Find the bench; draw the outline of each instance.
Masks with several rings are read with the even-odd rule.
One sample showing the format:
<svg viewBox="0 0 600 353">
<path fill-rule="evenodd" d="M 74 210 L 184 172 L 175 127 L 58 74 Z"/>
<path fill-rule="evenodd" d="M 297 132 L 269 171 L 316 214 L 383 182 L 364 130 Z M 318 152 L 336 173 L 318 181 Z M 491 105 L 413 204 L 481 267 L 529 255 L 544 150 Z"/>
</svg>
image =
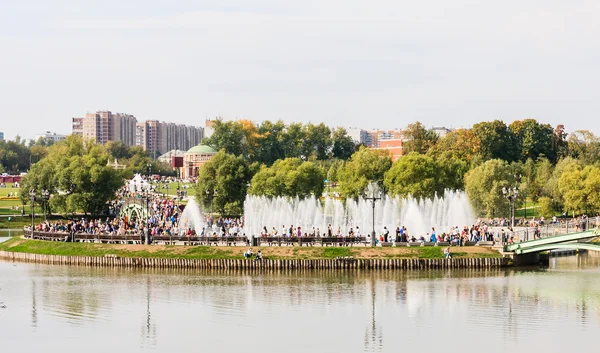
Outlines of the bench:
<svg viewBox="0 0 600 353">
<path fill-rule="evenodd" d="M 411 242 L 407 243 L 408 247 L 418 247 L 422 246 L 423 243 L 418 241 L 416 242 Z"/>
<path fill-rule="evenodd" d="M 421 245 L 426 246 L 434 246 L 437 244 L 434 242 L 423 242 L 423 244 Z"/>
<path fill-rule="evenodd" d="M 450 246 L 450 242 L 439 242 L 435 244 L 437 245 L 435 246 Z"/>
<path fill-rule="evenodd" d="M 494 245 L 494 242 L 492 241 L 481 241 L 476 244 L 478 246 L 490 246 L 490 247 Z"/>
<path fill-rule="evenodd" d="M 381 247 L 391 247 L 393 243 L 391 242 L 380 242 Z"/>
</svg>

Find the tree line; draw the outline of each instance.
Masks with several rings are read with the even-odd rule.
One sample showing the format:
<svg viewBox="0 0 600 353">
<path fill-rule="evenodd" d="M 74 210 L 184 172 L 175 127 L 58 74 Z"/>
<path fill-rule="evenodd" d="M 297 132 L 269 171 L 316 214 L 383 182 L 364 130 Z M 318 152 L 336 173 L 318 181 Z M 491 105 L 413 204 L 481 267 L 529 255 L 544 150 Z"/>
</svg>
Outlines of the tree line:
<svg viewBox="0 0 600 353">
<path fill-rule="evenodd" d="M 145 174 L 149 172 L 166 175 L 175 175 L 171 167 L 155 161 L 140 147 L 130 147 L 120 142 L 110 142 L 102 146 L 92 141 L 85 141 L 80 137 L 71 134 L 63 141 L 44 146 L 43 158 L 33 163 L 21 182 L 20 197 L 24 203 L 30 202 L 29 190 L 33 189 L 40 198 L 42 190 L 48 190 L 52 196 L 49 201 L 49 206 L 52 211 L 70 214 L 81 211 L 90 214 L 99 214 L 104 210 L 108 201 L 114 199 L 116 191 L 124 185 L 124 180 L 132 178 L 135 173 Z M 123 170 L 116 170 L 106 164 L 111 163 L 116 159 L 127 168 Z"/>
<path fill-rule="evenodd" d="M 590 131 L 575 131 L 568 134 L 563 125 L 552 127 L 531 118 L 506 124 L 502 121 L 481 122 L 468 129 L 458 129 L 440 137 L 418 122 L 409 125 L 403 130 L 405 155 L 394 162 L 387 151 L 356 145 L 344 128 L 330 128 L 323 124 L 284 123 L 267 121 L 257 125 L 249 121 L 215 122 L 213 135 L 202 142 L 220 151 L 200 169 L 196 191 L 198 200 L 203 207 L 227 215 L 243 215 L 243 202 L 247 193 L 255 195 L 297 197 L 320 196 L 326 190 L 344 197 L 361 197 L 369 183 L 376 182 L 390 195 L 431 198 L 447 189 L 466 190 L 478 216 L 495 217 L 507 216 L 508 204 L 501 193 L 502 187 L 518 187 L 521 191 L 520 203 L 526 198 L 537 203 L 542 214 L 549 215 L 566 212 L 595 214 L 600 208 L 600 201 L 596 191 L 600 190 L 600 140 Z M 93 213 L 100 209 L 116 185 L 137 172 L 146 173 L 148 163 L 153 173 L 174 175 L 171 167 L 157 163 L 139 147 L 129 147 L 119 142 L 98 145 L 70 135 L 67 140 L 53 144 L 40 141 L 27 143 L 19 139 L 0 143 L 0 160 L 3 170 L 14 172 L 29 170 L 29 174 L 24 178 L 23 199 L 28 200 L 26 193 L 31 187 L 37 190 L 48 189 L 55 195 L 50 205 L 59 211 L 72 212 L 78 209 Z M 128 169 L 120 172 L 109 171 L 105 164 L 115 158 Z"/>
<path fill-rule="evenodd" d="M 393 163 L 388 151 L 357 146 L 342 128 L 331 129 L 322 124 L 317 125 L 266 121 L 258 126 L 248 121 L 217 122 L 212 136 L 203 143 L 221 151 L 201 169 L 197 186 L 198 197 L 207 210 L 211 207 L 224 214 L 241 214 L 246 193 L 271 197 L 282 196 L 302 198 L 322 194 L 326 186 L 344 197 L 361 197 L 369 183 L 376 182 L 390 195 L 431 198 L 447 189 L 466 190 L 478 216 L 500 217 L 508 215 L 508 204 L 502 193 L 502 187 L 518 187 L 521 191 L 520 204 L 526 199 L 538 203 L 542 214 L 551 215 L 568 211 L 578 213 L 596 213 L 600 208 L 599 197 L 593 196 L 600 187 L 600 177 L 597 172 L 600 167 L 600 140 L 590 131 L 577 131 L 567 134 L 563 125 L 553 127 L 533 119 L 526 119 L 507 124 L 500 120 L 479 123 L 468 129 L 458 129 L 440 137 L 418 122 L 409 125 L 403 130 L 405 155 Z"/>
</svg>

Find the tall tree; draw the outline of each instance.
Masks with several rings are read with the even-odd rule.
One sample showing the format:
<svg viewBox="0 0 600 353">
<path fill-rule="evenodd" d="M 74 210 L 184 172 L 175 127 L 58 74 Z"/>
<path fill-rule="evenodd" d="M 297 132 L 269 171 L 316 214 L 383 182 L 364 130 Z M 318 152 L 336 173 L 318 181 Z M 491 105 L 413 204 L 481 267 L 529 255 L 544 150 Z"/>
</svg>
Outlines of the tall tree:
<svg viewBox="0 0 600 353">
<path fill-rule="evenodd" d="M 263 167 L 252 179 L 249 193 L 256 195 L 263 195 L 271 197 L 284 196 L 305 198 L 312 194 L 318 197 L 322 194 L 324 187 L 323 183 L 325 176 L 323 170 L 315 164 L 311 162 L 304 162 L 298 158 L 287 158 L 276 162 L 270 167 Z"/>
<path fill-rule="evenodd" d="M 29 199 L 28 192 L 32 188 L 38 192 L 46 188 L 53 195 L 50 204 L 59 211 L 70 213 L 80 210 L 90 214 L 98 214 L 104 209 L 106 202 L 113 198 L 117 189 L 122 186 L 124 181 L 123 173 L 107 166 L 108 156 L 103 147 L 92 142 L 85 142 L 79 137 L 72 135 L 65 140 L 57 143 L 50 147 L 47 156 L 32 166 L 29 172 L 22 181 L 21 198 L 25 201 Z"/>
<path fill-rule="evenodd" d="M 548 124 L 540 124 L 534 119 L 526 119 L 521 121 L 514 121 L 509 127 L 515 139 L 515 144 L 519 153 L 519 160 L 524 161 L 530 158 L 535 160 L 541 156 L 546 156 L 551 162 L 556 162 L 557 158 L 557 152 L 554 137 L 554 129 Z"/>
<path fill-rule="evenodd" d="M 410 153 L 396 161 L 392 166 L 385 174 L 384 184 L 388 193 L 394 195 L 405 197 L 410 195 L 416 198 L 433 198 L 435 194 L 443 192 L 444 186 L 440 184 L 438 167 L 435 161 L 431 157 L 414 153 Z"/>
<path fill-rule="evenodd" d="M 403 131 L 404 137 L 406 140 L 404 147 L 405 152 L 408 153 L 415 152 L 421 154 L 425 154 L 429 149 L 434 147 L 438 140 L 438 136 L 436 133 L 425 128 L 423 124 L 417 121 L 417 122 L 408 125 L 407 128 Z"/>
<path fill-rule="evenodd" d="M 507 217 L 509 212 L 508 204 L 502 193 L 502 188 L 514 185 L 515 181 L 513 170 L 505 161 L 495 159 L 487 161 L 481 165 L 469 171 L 465 177 L 465 188 L 475 212 L 480 216 L 489 217 Z"/>
<path fill-rule="evenodd" d="M 209 211 L 212 206 L 212 211 L 218 211 L 221 215 L 238 216 L 243 213 L 243 204 L 248 186 L 252 176 L 250 167 L 247 161 L 241 156 L 236 156 L 221 150 L 216 154 L 206 163 L 200 169 L 197 183 L 195 187 L 197 200 L 203 207 L 205 211 Z"/>
<path fill-rule="evenodd" d="M 243 126 L 237 122 L 233 121 L 228 121 L 216 120 L 214 123 L 214 130 L 211 136 L 203 140 L 204 144 L 209 146 L 216 150 L 223 150 L 227 153 L 237 155 L 243 155 L 245 151 L 244 144 L 245 136 Z"/>
<path fill-rule="evenodd" d="M 309 124 L 306 127 L 304 146 L 304 154 L 307 158 L 312 156 L 318 160 L 323 160 L 328 159 L 331 151 L 332 142 L 331 135 L 331 130 L 323 122 L 317 125 Z"/>
<path fill-rule="evenodd" d="M 579 159 L 586 164 L 592 164 L 600 161 L 600 139 L 591 132 L 587 130 L 577 130 L 570 134 L 568 141 L 569 156 Z"/>
<path fill-rule="evenodd" d="M 348 135 L 346 130 L 343 128 L 338 128 L 333 130 L 332 135 L 332 140 L 333 144 L 332 151 L 332 156 L 337 159 L 346 160 L 350 158 L 356 149 L 356 145 L 352 137 Z"/>
<path fill-rule="evenodd" d="M 482 154 L 481 147 L 482 144 L 479 136 L 471 129 L 458 129 L 451 132 L 439 139 L 435 146 L 428 151 L 428 155 L 436 158 L 443 154 L 448 154 L 456 158 L 470 162 L 478 158 Z"/>
<path fill-rule="evenodd" d="M 307 140 L 306 132 L 304 126 L 300 123 L 292 123 L 287 126 L 284 132 L 282 138 L 282 144 L 284 152 L 284 156 L 287 158 L 300 158 L 304 160 L 308 159 L 309 155 L 307 155 L 304 145 L 306 138 Z"/>
<path fill-rule="evenodd" d="M 392 162 L 391 158 L 387 151 L 377 150 L 361 147 L 359 151 L 354 154 L 345 164 L 343 168 L 339 171 L 338 175 L 340 190 L 345 197 L 357 197 L 363 194 L 369 183 L 374 182 L 383 187 L 385 173 L 391 168 Z"/>
<path fill-rule="evenodd" d="M 270 121 L 266 121 L 261 124 L 258 129 L 259 137 L 258 149 L 256 155 L 256 162 L 263 163 L 268 166 L 272 165 L 277 160 L 285 158 L 285 152 L 283 144 L 283 134 L 285 130 L 285 124 L 280 120 L 274 123 Z"/>
<path fill-rule="evenodd" d="M 581 161 L 568 157 L 558 161 L 558 162 L 552 169 L 551 177 L 547 179 L 543 182 L 543 187 L 542 194 L 550 199 L 554 210 L 559 211 L 564 211 L 564 200 L 559 181 L 563 173 L 568 170 L 575 169 L 581 169 L 583 165 Z M 546 176 L 541 176 L 538 178 L 543 178 Z M 542 183 L 541 179 L 539 183 Z"/>
<path fill-rule="evenodd" d="M 472 131 L 476 135 L 480 142 L 480 152 L 484 160 L 499 159 L 510 162 L 518 159 L 514 144 L 514 137 L 512 133 L 504 122 L 500 120 L 495 120 L 491 122 L 483 122 L 473 125 Z"/>
</svg>

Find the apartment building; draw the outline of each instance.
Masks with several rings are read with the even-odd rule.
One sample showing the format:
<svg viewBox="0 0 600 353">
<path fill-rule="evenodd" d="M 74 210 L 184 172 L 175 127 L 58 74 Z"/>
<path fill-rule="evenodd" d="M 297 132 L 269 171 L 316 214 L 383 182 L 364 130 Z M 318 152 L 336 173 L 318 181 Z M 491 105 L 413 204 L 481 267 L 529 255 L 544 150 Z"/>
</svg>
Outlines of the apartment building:
<svg viewBox="0 0 600 353">
<path fill-rule="evenodd" d="M 87 140 L 93 140 L 103 145 L 109 141 L 120 141 L 129 146 L 134 146 L 136 141 L 136 124 L 137 120 L 133 115 L 118 113 L 113 114 L 111 111 L 99 111 L 95 113 L 88 113 L 83 117 L 72 118 L 72 133 L 81 136 Z"/>
<path fill-rule="evenodd" d="M 181 150 L 186 151 L 201 143 L 203 136 L 203 129 L 199 127 L 173 123 L 161 122 L 157 120 L 148 120 L 148 121 L 137 123 L 136 128 L 135 137 L 136 145 L 143 147 L 144 150 L 151 152 L 152 155 L 160 156 L 162 154 L 172 150 Z"/>
</svg>

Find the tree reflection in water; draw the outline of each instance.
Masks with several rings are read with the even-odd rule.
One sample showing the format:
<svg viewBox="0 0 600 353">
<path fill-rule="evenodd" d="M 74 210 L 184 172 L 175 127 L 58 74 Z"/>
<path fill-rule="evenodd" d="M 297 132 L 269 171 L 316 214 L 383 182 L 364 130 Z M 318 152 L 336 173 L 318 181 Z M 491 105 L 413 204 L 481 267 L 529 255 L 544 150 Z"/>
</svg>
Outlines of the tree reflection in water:
<svg viewBox="0 0 600 353">
<path fill-rule="evenodd" d="M 382 351 L 383 347 L 383 339 L 381 327 L 377 325 L 375 316 L 376 312 L 376 283 L 373 273 L 370 277 L 369 288 L 370 286 L 371 302 L 371 321 L 370 326 L 367 326 L 365 330 L 365 340 L 364 338 L 365 350 L 367 352 Z"/>
<path fill-rule="evenodd" d="M 156 344 L 156 326 L 152 319 L 150 303 L 151 301 L 151 275 L 147 275 L 146 280 L 146 306 L 145 321 L 142 327 L 142 337 L 141 335 L 142 343 L 142 347 L 155 346 Z"/>
</svg>

